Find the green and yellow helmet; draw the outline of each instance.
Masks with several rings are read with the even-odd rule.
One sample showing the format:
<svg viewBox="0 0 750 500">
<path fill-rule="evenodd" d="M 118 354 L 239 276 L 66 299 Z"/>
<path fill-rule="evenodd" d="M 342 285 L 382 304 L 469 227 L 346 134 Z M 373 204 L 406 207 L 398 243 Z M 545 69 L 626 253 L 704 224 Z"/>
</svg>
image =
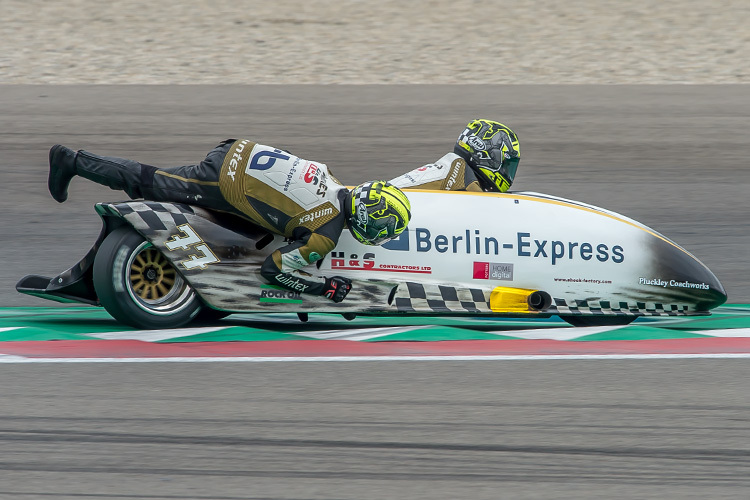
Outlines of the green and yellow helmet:
<svg viewBox="0 0 750 500">
<path fill-rule="evenodd" d="M 465 159 L 480 180 L 483 188 L 488 191 L 506 192 L 510 187 L 514 180 L 520 159 L 520 149 L 517 136 L 511 129 L 499 122 L 483 119 L 478 119 L 469 122 L 464 131 L 460 135 L 454 148 L 454 152 Z"/>
<path fill-rule="evenodd" d="M 410 219 L 410 203 L 405 194 L 398 188 L 385 181 L 370 181 L 355 187 L 349 194 L 346 200 L 346 210 L 347 224 L 351 233 L 357 241 L 367 245 L 380 245 L 400 235 L 406 228 Z"/>
</svg>

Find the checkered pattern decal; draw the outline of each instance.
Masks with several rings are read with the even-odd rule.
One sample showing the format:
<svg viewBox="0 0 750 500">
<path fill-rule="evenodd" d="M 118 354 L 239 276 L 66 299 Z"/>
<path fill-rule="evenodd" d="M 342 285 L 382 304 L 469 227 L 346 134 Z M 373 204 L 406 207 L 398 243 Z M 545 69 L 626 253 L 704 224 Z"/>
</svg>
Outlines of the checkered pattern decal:
<svg viewBox="0 0 750 500">
<path fill-rule="evenodd" d="M 418 313 L 492 313 L 489 304 L 490 290 L 472 289 L 408 282 L 405 287 L 400 287 L 395 298 L 395 305 L 398 312 Z M 543 313 L 580 316 L 586 315 L 631 316 L 683 316 L 693 314 L 686 305 L 667 305 L 659 303 L 648 303 L 640 302 L 633 304 L 621 302 L 615 304 L 605 301 L 590 303 L 585 300 L 570 300 L 555 298 L 551 307 Z"/>
<path fill-rule="evenodd" d="M 138 230 L 163 231 L 187 223 L 186 214 L 193 215 L 194 213 L 193 209 L 188 205 L 173 203 L 162 203 L 150 201 L 138 201 L 134 202 L 126 202 L 110 204 L 101 204 L 112 210 L 118 212 L 130 222 Z"/>
<path fill-rule="evenodd" d="M 405 288 L 400 286 L 395 301 L 396 309 L 400 312 L 422 313 L 429 312 L 491 313 L 489 305 L 489 292 L 478 289 L 459 288 L 447 286 L 407 282 L 405 289 L 409 296 L 400 296 Z"/>
<path fill-rule="evenodd" d="M 642 316 L 678 316 L 691 314 L 688 309 L 688 305 L 666 305 L 659 303 L 650 303 L 640 302 L 633 304 L 629 304 L 626 302 L 619 302 L 615 304 L 608 301 L 597 302 L 590 304 L 585 300 L 578 300 L 568 301 L 565 299 L 555 298 L 553 308 L 556 314 L 569 315 L 619 315 Z"/>
<path fill-rule="evenodd" d="M 475 134 L 471 129 L 467 128 L 458 136 L 457 142 L 462 143 L 468 143 L 468 141 L 469 137 L 474 136 L 475 136 Z"/>
</svg>

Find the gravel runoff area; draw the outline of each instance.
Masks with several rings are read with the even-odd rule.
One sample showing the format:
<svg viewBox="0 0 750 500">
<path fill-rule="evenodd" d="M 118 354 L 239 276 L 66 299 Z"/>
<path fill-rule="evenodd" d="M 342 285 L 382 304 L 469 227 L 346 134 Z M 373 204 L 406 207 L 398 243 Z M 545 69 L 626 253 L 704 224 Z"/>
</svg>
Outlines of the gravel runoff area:
<svg viewBox="0 0 750 500">
<path fill-rule="evenodd" d="M 266 84 L 464 83 L 539 84 L 686 83 L 750 83 L 750 2 L 746 0 L 528 0 L 517 2 L 482 0 L 376 0 L 264 0 L 121 0 L 113 3 L 96 0 L 3 0 L 0 28 L 0 84 L 69 83 L 121 84 L 126 83 L 165 84 L 261 83 Z"/>
</svg>

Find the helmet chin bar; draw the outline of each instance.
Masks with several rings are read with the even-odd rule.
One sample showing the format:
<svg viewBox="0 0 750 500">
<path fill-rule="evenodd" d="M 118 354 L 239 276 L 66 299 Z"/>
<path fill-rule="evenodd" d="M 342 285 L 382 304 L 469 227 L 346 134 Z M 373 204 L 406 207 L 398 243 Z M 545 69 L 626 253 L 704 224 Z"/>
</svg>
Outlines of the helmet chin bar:
<svg viewBox="0 0 750 500">
<path fill-rule="evenodd" d="M 500 192 L 505 192 L 510 188 L 511 184 L 504 176 L 496 172 L 495 177 L 495 183 L 497 187 Z"/>
<path fill-rule="evenodd" d="M 491 170 L 485 167 L 479 167 L 481 175 L 478 175 L 480 181 L 488 185 L 491 191 L 506 192 L 513 183 L 500 172 Z"/>
</svg>

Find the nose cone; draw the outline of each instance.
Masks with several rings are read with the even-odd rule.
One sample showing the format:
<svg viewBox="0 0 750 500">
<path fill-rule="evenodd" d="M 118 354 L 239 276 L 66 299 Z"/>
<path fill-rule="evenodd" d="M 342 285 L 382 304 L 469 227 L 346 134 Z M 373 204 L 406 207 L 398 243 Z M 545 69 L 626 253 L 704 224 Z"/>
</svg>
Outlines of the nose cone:
<svg viewBox="0 0 750 500">
<path fill-rule="evenodd" d="M 655 250 L 654 273 L 669 284 L 669 289 L 675 300 L 694 304 L 697 311 L 706 311 L 715 308 L 725 303 L 728 297 L 722 284 L 709 268 L 685 250 L 673 243 L 659 239 L 655 242 Z"/>
</svg>

